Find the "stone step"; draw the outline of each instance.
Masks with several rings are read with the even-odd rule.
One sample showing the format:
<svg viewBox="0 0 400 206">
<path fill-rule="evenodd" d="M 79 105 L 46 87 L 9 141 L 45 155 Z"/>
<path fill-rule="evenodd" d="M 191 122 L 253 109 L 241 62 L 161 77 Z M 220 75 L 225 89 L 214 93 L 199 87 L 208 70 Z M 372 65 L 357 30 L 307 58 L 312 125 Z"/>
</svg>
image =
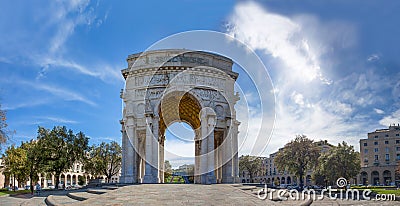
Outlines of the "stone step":
<svg viewBox="0 0 400 206">
<path fill-rule="evenodd" d="M 68 193 L 67 196 L 71 198 L 79 201 L 83 201 L 88 199 L 90 198 L 94 198 L 98 197 L 99 194 L 90 193 L 86 192 L 70 192 L 72 193 Z"/>
<path fill-rule="evenodd" d="M 243 187 L 239 187 L 239 189 L 244 190 L 254 190 L 258 188 L 255 186 L 241 186 Z"/>
<path fill-rule="evenodd" d="M 71 198 L 65 195 L 50 195 L 45 199 L 45 203 L 49 206 L 55 206 L 71 204 L 78 204 L 79 201 Z"/>
<path fill-rule="evenodd" d="M 89 189 L 88 188 L 87 193 L 98 194 L 102 194 L 107 193 L 107 189 Z"/>
<path fill-rule="evenodd" d="M 116 186 L 103 186 L 101 187 L 102 189 L 113 190 L 118 189 L 118 187 Z"/>
</svg>

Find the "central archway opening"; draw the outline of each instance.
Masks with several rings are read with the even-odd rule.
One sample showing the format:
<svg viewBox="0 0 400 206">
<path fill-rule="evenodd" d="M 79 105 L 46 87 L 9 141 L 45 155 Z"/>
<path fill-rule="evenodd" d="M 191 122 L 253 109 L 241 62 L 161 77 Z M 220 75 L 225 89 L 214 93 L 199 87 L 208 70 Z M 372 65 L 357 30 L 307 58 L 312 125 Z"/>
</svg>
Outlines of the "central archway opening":
<svg viewBox="0 0 400 206">
<path fill-rule="evenodd" d="M 194 183 L 195 152 L 194 148 L 195 144 L 194 137 L 195 139 L 195 133 L 192 127 L 188 123 L 184 122 L 176 122 L 167 127 L 165 132 L 164 155 L 164 183 Z"/>
<path fill-rule="evenodd" d="M 201 123 L 200 120 L 200 116 L 201 106 L 198 100 L 193 95 L 188 92 L 172 92 L 165 96 L 160 103 L 159 108 L 159 134 L 161 137 L 159 155 L 160 175 L 160 181 L 166 183 L 192 183 L 196 182 L 195 177 L 199 168 L 199 139 Z"/>
</svg>

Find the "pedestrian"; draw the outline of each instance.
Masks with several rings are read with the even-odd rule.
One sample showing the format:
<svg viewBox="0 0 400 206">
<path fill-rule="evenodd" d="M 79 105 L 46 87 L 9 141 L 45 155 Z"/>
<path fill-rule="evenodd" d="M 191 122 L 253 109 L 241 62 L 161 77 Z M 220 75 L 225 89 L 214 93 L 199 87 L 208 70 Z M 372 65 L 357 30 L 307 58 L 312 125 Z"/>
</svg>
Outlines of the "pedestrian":
<svg viewBox="0 0 400 206">
<path fill-rule="evenodd" d="M 40 195 L 41 187 L 39 183 L 37 183 L 35 187 L 36 187 L 36 194 L 39 195 Z"/>
</svg>

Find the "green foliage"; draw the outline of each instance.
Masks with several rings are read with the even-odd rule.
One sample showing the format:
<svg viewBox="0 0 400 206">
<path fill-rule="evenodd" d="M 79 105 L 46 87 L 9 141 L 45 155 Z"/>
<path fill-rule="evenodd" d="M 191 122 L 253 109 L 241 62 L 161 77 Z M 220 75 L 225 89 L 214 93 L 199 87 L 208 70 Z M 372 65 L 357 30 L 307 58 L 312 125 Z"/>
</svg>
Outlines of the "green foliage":
<svg viewBox="0 0 400 206">
<path fill-rule="evenodd" d="M 1 103 L 0 106 L 0 150 L 2 145 L 7 141 L 9 137 L 9 133 L 6 129 L 8 125 L 7 126 L 6 120 L 7 120 L 6 116 L 6 112 L 5 111 L 1 109 Z"/>
<path fill-rule="evenodd" d="M 5 151 L 5 155 L 3 156 L 4 166 L 4 173 L 8 175 L 10 175 L 14 177 L 19 181 L 17 182 L 23 182 L 27 180 L 28 175 L 28 171 L 26 166 L 27 160 L 27 154 L 26 150 L 20 147 L 16 147 L 13 145 Z"/>
<path fill-rule="evenodd" d="M 103 142 L 98 146 L 93 145 L 89 150 L 88 158 L 85 158 L 85 162 L 84 167 L 86 171 L 95 175 L 96 176 L 103 175 L 107 176 L 108 182 L 109 182 L 112 176 L 117 175 L 121 168 L 122 154 L 122 150 L 120 146 L 117 142 L 113 141 L 114 142 L 108 143 Z"/>
<path fill-rule="evenodd" d="M 242 155 L 239 159 L 239 170 L 240 174 L 241 174 L 246 171 L 247 171 L 250 177 L 250 181 L 253 182 L 254 182 L 253 178 L 257 172 L 258 172 L 263 169 L 261 168 L 262 164 L 262 160 L 260 158 L 253 156 L 248 155 L 244 156 Z"/>
<path fill-rule="evenodd" d="M 275 164 L 280 171 L 284 171 L 286 170 L 293 174 L 294 174 L 300 178 L 300 185 L 303 186 L 303 178 L 307 170 L 315 168 L 318 158 L 320 155 L 320 150 L 314 142 L 313 140 L 309 139 L 304 135 L 297 135 L 296 138 L 285 145 L 282 150 L 280 150 L 274 160 Z"/>
<path fill-rule="evenodd" d="M 342 145 L 339 143 L 337 147 L 334 148 L 320 156 L 319 161 L 318 159 L 319 164 L 317 172 L 324 175 L 327 181 L 331 182 L 335 182 L 338 178 L 342 177 L 348 179 L 355 177 L 359 172 L 361 168 L 360 164 L 359 153 L 355 151 L 353 146 L 349 145 L 343 141 Z"/>
<path fill-rule="evenodd" d="M 42 172 L 44 167 L 43 165 L 43 161 L 44 157 L 42 152 L 40 151 L 38 141 L 30 141 L 32 142 L 28 142 L 22 143 L 21 148 L 25 150 L 27 154 L 25 165 L 26 170 L 30 180 L 30 189 L 33 194 L 33 190 L 34 182 L 36 182 L 40 179 L 38 174 Z"/>
<path fill-rule="evenodd" d="M 74 134 L 72 130 L 67 130 L 66 127 L 62 127 L 58 126 L 53 128 L 52 130 L 46 129 L 42 127 L 39 127 L 38 132 L 38 139 L 39 143 L 38 148 L 42 155 L 41 159 L 45 165 L 45 171 L 51 173 L 55 173 L 56 182 L 55 186 L 58 187 L 59 181 L 59 177 L 61 173 L 66 171 L 72 167 L 75 162 L 79 161 L 83 161 L 86 152 L 88 148 L 88 138 L 81 132 Z"/>
<path fill-rule="evenodd" d="M 169 161 L 167 160 L 165 160 L 164 165 L 164 182 L 168 182 L 169 178 L 171 177 L 172 173 L 173 172 L 172 167 Z"/>
</svg>

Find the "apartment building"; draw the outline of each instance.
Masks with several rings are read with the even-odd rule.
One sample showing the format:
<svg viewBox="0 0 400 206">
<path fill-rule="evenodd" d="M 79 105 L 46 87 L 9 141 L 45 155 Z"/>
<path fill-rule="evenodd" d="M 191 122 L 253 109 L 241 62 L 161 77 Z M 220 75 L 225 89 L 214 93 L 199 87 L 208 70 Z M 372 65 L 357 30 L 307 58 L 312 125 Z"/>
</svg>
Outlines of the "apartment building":
<svg viewBox="0 0 400 206">
<path fill-rule="evenodd" d="M 358 177 L 359 183 L 365 185 L 397 185 L 399 178 L 396 174 L 396 170 L 399 164 L 398 163 L 400 159 L 400 125 L 399 124 L 395 125 L 390 125 L 388 129 L 378 129 L 373 132 L 368 133 L 368 139 L 360 139 L 360 149 L 361 167 L 361 171 Z"/>
</svg>

